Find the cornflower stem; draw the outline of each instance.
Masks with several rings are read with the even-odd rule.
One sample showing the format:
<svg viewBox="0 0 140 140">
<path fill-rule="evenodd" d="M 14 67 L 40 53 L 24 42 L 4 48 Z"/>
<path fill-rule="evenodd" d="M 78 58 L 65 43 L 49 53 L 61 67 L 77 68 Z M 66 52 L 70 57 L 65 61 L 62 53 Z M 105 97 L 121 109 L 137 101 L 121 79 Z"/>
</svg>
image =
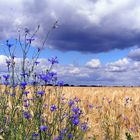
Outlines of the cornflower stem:
<svg viewBox="0 0 140 140">
<path fill-rule="evenodd" d="M 39 111 L 38 109 L 39 114 L 37 115 L 39 115 L 38 120 L 39 124 L 38 125 L 40 128 L 41 124 L 41 120 L 42 108 L 42 95 L 41 95 L 39 103 Z M 40 140 L 42 140 L 42 134 L 41 130 L 39 130 L 40 138 Z"/>
</svg>

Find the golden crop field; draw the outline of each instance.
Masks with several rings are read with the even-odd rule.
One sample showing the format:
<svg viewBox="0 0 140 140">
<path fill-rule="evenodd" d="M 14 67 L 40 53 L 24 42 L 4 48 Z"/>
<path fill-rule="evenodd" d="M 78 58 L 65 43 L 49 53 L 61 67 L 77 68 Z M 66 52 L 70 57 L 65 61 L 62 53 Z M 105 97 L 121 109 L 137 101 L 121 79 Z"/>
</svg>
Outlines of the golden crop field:
<svg viewBox="0 0 140 140">
<path fill-rule="evenodd" d="M 88 120 L 90 125 L 89 134 L 89 140 L 91 135 L 96 136 L 96 140 L 126 140 L 126 138 L 125 133 L 128 132 L 132 136 L 134 140 L 140 140 L 140 88 L 138 87 L 64 87 L 63 89 L 63 93 L 69 98 L 77 97 L 82 100 L 81 104 L 82 108 L 84 105 L 84 113 Z"/>
<path fill-rule="evenodd" d="M 52 115 L 53 115 L 48 109 L 48 108 L 51 104 L 57 104 L 59 98 L 63 100 L 61 102 L 65 109 L 65 101 L 67 101 L 71 99 L 77 100 L 79 106 L 82 110 L 83 116 L 82 114 L 81 120 L 88 123 L 88 130 L 84 139 L 82 140 L 140 140 L 140 87 L 45 87 L 46 91 L 45 97 L 44 95 L 43 98 L 45 104 L 46 102 L 47 106 L 47 107 L 43 108 L 43 113 L 47 118 L 48 122 L 52 122 Z M 30 93 L 34 93 L 32 87 L 27 87 L 26 91 L 27 89 Z M 13 100 L 10 99 L 8 102 L 10 108 L 12 108 L 12 104 Z M 127 139 L 126 137 L 126 133 L 130 134 L 133 139 Z M 26 96 L 25 97 L 29 99 L 32 98 L 32 94 L 30 94 Z M 32 111 L 36 109 L 36 106 L 32 106 L 32 104 L 30 108 Z M 1 86 L 1 89 L 5 90 L 5 87 Z M 18 88 L 17 89 L 17 93 L 19 93 Z M 18 96 L 15 97 L 18 99 Z"/>
</svg>

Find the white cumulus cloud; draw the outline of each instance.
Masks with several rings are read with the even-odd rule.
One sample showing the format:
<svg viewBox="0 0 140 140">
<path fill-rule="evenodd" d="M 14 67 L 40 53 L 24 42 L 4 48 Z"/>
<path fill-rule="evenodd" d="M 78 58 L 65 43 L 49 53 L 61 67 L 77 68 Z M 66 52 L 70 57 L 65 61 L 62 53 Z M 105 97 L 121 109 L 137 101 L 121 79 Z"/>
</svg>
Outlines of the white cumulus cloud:
<svg viewBox="0 0 140 140">
<path fill-rule="evenodd" d="M 98 59 L 92 59 L 86 63 L 86 66 L 92 68 L 99 68 L 101 64 L 100 60 Z"/>
</svg>

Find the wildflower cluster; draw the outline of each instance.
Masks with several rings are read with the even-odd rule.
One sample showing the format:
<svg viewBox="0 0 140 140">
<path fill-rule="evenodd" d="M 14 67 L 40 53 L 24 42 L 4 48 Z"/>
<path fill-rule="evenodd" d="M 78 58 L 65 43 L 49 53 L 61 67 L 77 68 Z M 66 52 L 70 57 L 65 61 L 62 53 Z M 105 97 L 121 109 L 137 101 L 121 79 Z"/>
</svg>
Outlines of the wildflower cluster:
<svg viewBox="0 0 140 140">
<path fill-rule="evenodd" d="M 78 98 L 72 99 L 66 99 L 61 92 L 63 91 L 63 81 L 58 81 L 57 73 L 53 71 L 53 65 L 58 64 L 58 60 L 57 57 L 51 58 L 47 60 L 50 64 L 48 67 L 46 64 L 46 68 L 40 71 L 37 69 L 40 65 L 39 59 L 39 55 L 42 49 L 37 47 L 36 51 L 31 60 L 28 57 L 28 53 L 32 44 L 35 39 L 35 35 L 39 29 L 39 25 L 37 29 L 32 35 L 29 29 L 25 27 L 24 34 L 26 34 L 22 42 L 21 34 L 19 31 L 19 36 L 18 45 L 11 44 L 9 40 L 6 41 L 6 45 L 8 49 L 9 56 L 6 61 L 7 73 L 2 76 L 2 84 L 0 88 L 0 135 L 3 139 L 20 140 L 18 139 L 49 140 L 62 140 L 73 139 L 80 140 L 84 138 L 84 135 L 88 128 L 87 122 L 82 121 L 84 117 L 82 110 L 80 107 L 80 101 Z M 16 61 L 16 56 L 15 51 L 17 47 L 21 47 L 22 52 L 21 66 Z M 50 84 L 53 86 L 48 86 Z"/>
</svg>

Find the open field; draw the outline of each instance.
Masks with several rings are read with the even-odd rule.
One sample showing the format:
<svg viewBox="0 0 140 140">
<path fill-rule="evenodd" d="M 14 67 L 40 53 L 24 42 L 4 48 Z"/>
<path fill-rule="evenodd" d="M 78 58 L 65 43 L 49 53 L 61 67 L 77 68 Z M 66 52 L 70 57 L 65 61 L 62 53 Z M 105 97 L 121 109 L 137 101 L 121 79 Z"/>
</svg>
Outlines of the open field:
<svg viewBox="0 0 140 140">
<path fill-rule="evenodd" d="M 12 104 L 18 103 L 18 106 L 15 106 L 16 110 L 15 115 L 13 118 L 14 122 L 12 127 L 22 126 L 20 121 L 21 117 L 25 122 L 23 122 L 23 127 L 19 128 L 18 132 L 22 132 L 21 128 L 24 129 L 27 125 L 26 132 L 30 131 L 31 134 L 35 131 L 39 132 L 36 125 L 35 127 L 33 122 L 36 116 L 35 117 L 36 109 L 38 112 L 42 111 L 42 116 L 45 120 L 50 130 L 55 121 L 55 127 L 57 128 L 65 126 L 68 123 L 65 121 L 62 123 L 56 120 L 64 115 L 67 121 L 67 114 L 72 115 L 69 112 L 73 107 L 68 106 L 70 99 L 74 100 L 74 105 L 72 106 L 78 107 L 82 110 L 82 114 L 80 118 L 82 122 L 88 122 L 88 130 L 83 140 L 140 140 L 140 87 L 45 87 L 36 87 L 39 92 L 42 88 L 46 91 L 44 95 L 38 95 L 34 94 L 36 90 L 34 90 L 32 86 L 27 86 L 25 91 L 29 91 L 29 94 L 23 95 L 22 99 L 17 95 L 21 93 L 19 88 L 16 89 L 16 96 L 8 96 L 8 92 L 4 92 L 9 89 L 1 85 L 1 106 L 5 105 L 6 102 L 3 99 L 4 96 L 8 104 L 6 111 L 1 107 L 1 112 L 3 112 L 7 119 L 9 114 L 13 107 Z M 22 117 L 22 112 L 19 110 L 30 110 L 32 117 L 27 119 Z M 57 107 L 55 111 L 51 112 L 49 108 L 53 105 L 56 105 Z M 127 139 L 125 134 L 127 133 L 130 134 L 133 139 Z M 27 123 L 29 121 L 33 123 L 29 130 Z M 5 129 L 9 128 L 9 122 L 6 123 L 7 127 Z M 18 139 L 21 139 L 22 135 L 19 135 Z M 25 137 L 29 135 L 25 133 Z M 40 120 L 37 117 L 36 121 Z M 41 101 L 43 106 L 39 107 L 41 105 Z M 58 134 L 57 131 L 54 136 Z M 78 128 L 76 125 L 76 131 Z M 3 137 L 7 137 L 4 134 Z M 77 140 L 75 137 L 73 140 Z M 22 102 L 23 99 L 24 105 Z M 4 128 L 5 122 L 3 126 Z M 13 134 L 12 137 L 13 140 Z"/>
<path fill-rule="evenodd" d="M 124 133 L 129 132 L 134 139 L 135 140 L 140 140 L 140 88 L 138 87 L 63 87 L 63 92 L 68 98 L 77 97 L 83 101 L 81 106 L 84 106 L 84 112 L 88 119 L 89 119 L 90 129 L 89 131 L 90 135 L 95 135 L 97 140 L 104 140 L 102 139 L 108 140 L 112 139 L 113 140 L 125 140 L 126 138 Z"/>
</svg>

